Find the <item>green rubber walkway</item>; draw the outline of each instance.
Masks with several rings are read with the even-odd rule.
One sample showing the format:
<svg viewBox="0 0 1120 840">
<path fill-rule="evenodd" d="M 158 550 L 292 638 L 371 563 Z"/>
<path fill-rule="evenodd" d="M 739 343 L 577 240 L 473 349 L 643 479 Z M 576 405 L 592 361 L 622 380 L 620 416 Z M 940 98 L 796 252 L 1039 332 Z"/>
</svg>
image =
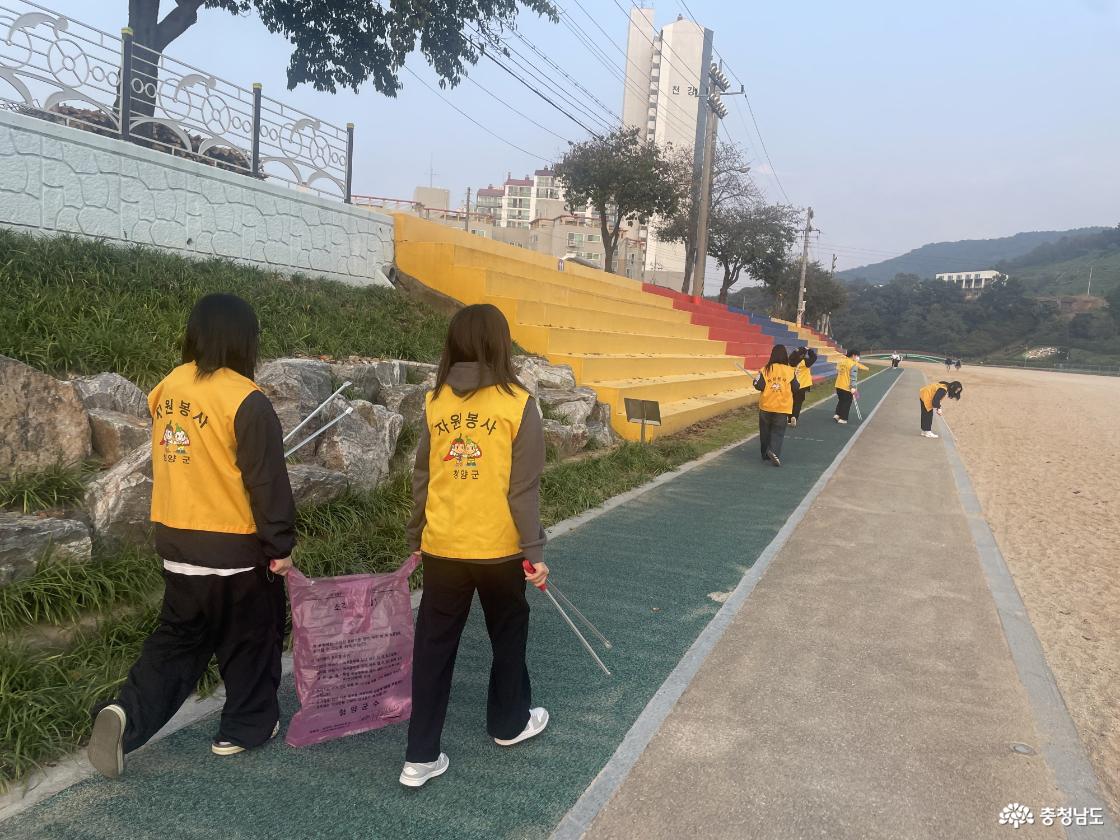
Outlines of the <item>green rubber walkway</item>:
<svg viewBox="0 0 1120 840">
<path fill-rule="evenodd" d="M 207 719 L 133 754 L 121 780 L 87 779 L 0 825 L 3 838 L 52 840 L 324 838 L 426 838 L 546 838 L 603 767 L 642 710 L 738 582 L 858 427 L 832 423 L 831 400 L 803 415 L 801 426 L 788 432 L 781 470 L 761 462 L 755 439 L 552 541 L 546 555 L 558 584 L 615 645 L 605 658 L 615 675 L 610 679 L 599 671 L 543 597 L 530 592 L 533 608 L 530 659 L 535 701 L 551 710 L 552 723 L 544 736 L 506 751 L 486 737 L 484 723 L 489 647 L 477 604 L 461 645 L 443 747 L 451 761 L 449 773 L 420 790 L 406 790 L 396 782 L 403 759 L 405 728 L 399 726 L 303 749 L 290 748 L 280 741 L 235 758 L 218 758 L 208 752 L 215 721 Z M 861 405 L 866 415 L 876 405 L 897 375 L 889 370 L 861 384 Z M 286 723 L 295 705 L 290 678 L 280 696 Z"/>
</svg>

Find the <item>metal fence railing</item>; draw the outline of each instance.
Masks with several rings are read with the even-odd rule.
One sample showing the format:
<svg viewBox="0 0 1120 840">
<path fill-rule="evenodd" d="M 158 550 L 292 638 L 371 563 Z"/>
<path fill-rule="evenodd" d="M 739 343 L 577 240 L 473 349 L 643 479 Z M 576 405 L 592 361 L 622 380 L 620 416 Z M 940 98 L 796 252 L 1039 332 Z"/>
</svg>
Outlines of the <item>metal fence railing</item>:
<svg viewBox="0 0 1120 840">
<path fill-rule="evenodd" d="M 352 182 L 353 124 L 342 128 L 263 95 L 259 83 L 247 89 L 135 42 L 131 31 L 125 28 L 120 38 L 73 20 L 28 0 L 0 0 L 0 100 L 8 108 L 262 179 L 274 180 L 349 202 Z"/>
</svg>

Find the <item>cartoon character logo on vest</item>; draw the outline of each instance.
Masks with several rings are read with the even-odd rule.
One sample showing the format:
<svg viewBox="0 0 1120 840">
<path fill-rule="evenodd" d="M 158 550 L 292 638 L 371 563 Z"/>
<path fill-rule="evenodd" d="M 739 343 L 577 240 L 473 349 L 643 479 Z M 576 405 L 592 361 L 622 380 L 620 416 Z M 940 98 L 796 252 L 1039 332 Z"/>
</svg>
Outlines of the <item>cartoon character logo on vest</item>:
<svg viewBox="0 0 1120 840">
<path fill-rule="evenodd" d="M 475 467 L 477 460 L 482 459 L 482 451 L 476 442 L 470 437 L 457 436 L 452 442 L 448 453 L 443 460 L 448 461 L 455 461 L 457 466 L 463 466 L 465 460 L 468 467 Z"/>
<path fill-rule="evenodd" d="M 185 430 L 176 423 L 173 438 L 177 454 L 186 454 L 188 445 L 190 447 L 190 439 Z"/>
<path fill-rule="evenodd" d="M 174 431 L 171 423 L 168 422 L 163 432 L 161 441 L 166 453 L 174 445 L 175 441 Z"/>
</svg>

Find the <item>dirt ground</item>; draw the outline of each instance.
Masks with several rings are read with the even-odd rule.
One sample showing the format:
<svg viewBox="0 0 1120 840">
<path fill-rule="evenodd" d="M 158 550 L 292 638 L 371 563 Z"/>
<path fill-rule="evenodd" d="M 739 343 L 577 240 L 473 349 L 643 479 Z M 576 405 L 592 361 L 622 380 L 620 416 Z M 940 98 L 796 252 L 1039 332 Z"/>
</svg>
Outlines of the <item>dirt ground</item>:
<svg viewBox="0 0 1120 840">
<path fill-rule="evenodd" d="M 1120 550 L 1117 543 L 1120 503 L 1120 378 L 965 366 L 950 375 L 965 385 L 961 402 L 947 401 L 944 417 L 952 429 L 984 511 L 1009 566 L 1067 704 L 1096 769 L 1113 812 L 1120 815 Z M 945 377 L 943 365 L 917 365 L 931 377 Z M 915 434 L 919 427 L 915 405 Z"/>
</svg>

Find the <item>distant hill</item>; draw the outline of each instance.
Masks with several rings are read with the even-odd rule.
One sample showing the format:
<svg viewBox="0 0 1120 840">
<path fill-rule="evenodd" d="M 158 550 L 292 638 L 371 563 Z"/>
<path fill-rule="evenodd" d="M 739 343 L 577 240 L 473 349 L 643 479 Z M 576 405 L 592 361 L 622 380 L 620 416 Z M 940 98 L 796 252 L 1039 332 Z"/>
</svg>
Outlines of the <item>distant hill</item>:
<svg viewBox="0 0 1120 840">
<path fill-rule="evenodd" d="M 1094 233 L 1066 236 L 1056 242 L 1040 245 L 1025 255 L 1007 261 L 995 267 L 1023 283 L 1028 293 L 1041 296 L 1058 295 L 1083 295 L 1090 292 L 1096 296 L 1104 296 L 1120 285 L 1120 225 Z"/>
<path fill-rule="evenodd" d="M 951 271 L 984 270 L 1025 256 L 1040 246 L 1055 243 L 1065 237 L 1077 237 L 1105 231 L 1105 227 L 1090 227 L 1063 231 L 1040 231 L 1020 233 L 1009 237 L 981 240 L 966 240 L 928 244 L 902 255 L 881 262 L 837 272 L 837 278 L 850 281 L 861 279 L 874 283 L 885 283 L 900 273 L 915 274 L 923 278 L 931 278 L 937 273 Z M 1040 270 L 1042 266 L 1031 266 L 1031 271 Z"/>
</svg>

